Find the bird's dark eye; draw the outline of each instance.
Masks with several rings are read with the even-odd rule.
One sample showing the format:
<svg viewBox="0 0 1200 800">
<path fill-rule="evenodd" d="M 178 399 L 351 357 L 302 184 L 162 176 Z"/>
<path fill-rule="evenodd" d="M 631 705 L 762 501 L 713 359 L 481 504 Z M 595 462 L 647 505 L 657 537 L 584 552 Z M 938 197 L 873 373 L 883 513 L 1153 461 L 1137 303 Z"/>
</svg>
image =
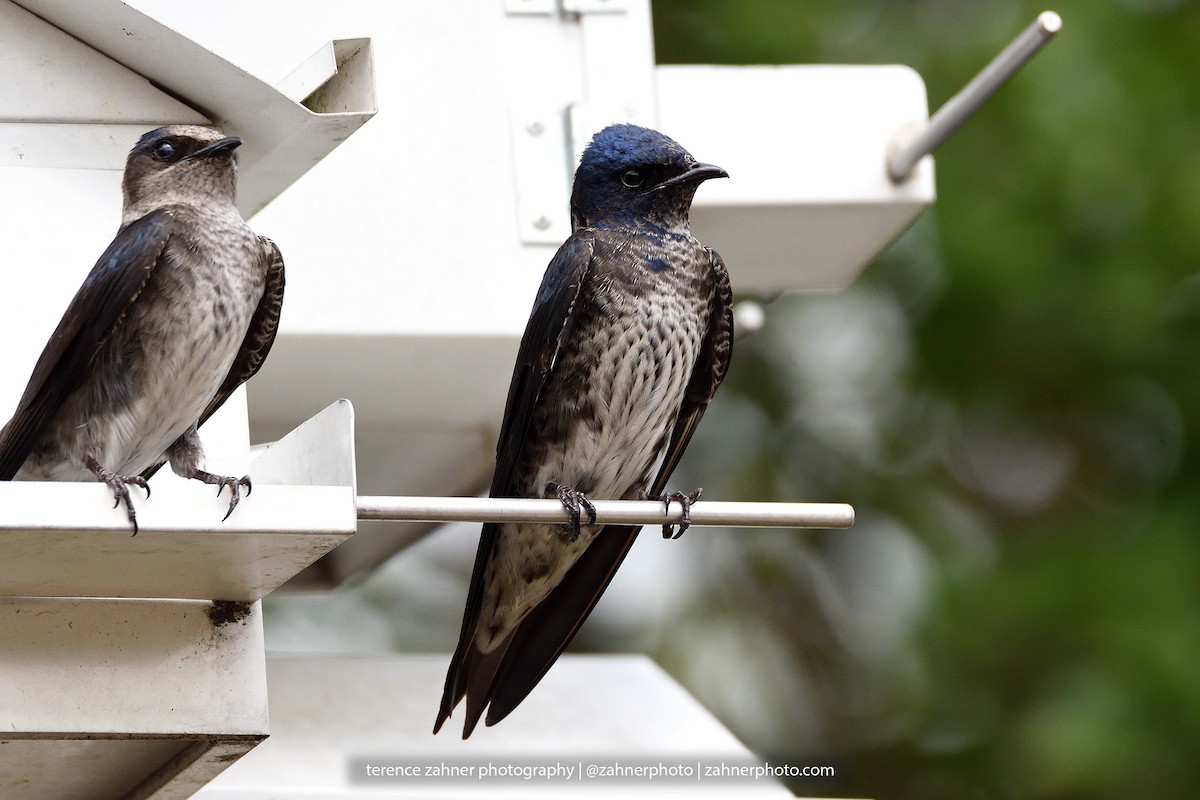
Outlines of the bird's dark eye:
<svg viewBox="0 0 1200 800">
<path fill-rule="evenodd" d="M 174 145 L 168 141 L 162 141 L 155 145 L 152 152 L 153 157 L 161 161 L 171 161 L 177 153 L 176 149 Z"/>
<path fill-rule="evenodd" d="M 630 169 L 621 174 L 621 180 L 624 186 L 628 188 L 638 188 L 643 184 L 645 179 L 643 174 L 639 171 L 635 169 Z"/>
</svg>

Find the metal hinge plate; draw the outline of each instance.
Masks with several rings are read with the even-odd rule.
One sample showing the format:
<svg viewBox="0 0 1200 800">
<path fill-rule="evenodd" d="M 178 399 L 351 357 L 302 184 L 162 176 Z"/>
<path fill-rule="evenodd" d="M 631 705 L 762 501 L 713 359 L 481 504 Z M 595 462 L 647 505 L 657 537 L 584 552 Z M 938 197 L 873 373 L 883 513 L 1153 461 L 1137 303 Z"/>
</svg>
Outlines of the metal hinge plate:
<svg viewBox="0 0 1200 800">
<path fill-rule="evenodd" d="M 525 106 L 512 108 L 511 125 L 519 233 L 523 242 L 531 244 L 559 244 L 570 235 L 569 198 L 572 165 L 568 164 L 564 115 L 561 108 Z"/>
</svg>

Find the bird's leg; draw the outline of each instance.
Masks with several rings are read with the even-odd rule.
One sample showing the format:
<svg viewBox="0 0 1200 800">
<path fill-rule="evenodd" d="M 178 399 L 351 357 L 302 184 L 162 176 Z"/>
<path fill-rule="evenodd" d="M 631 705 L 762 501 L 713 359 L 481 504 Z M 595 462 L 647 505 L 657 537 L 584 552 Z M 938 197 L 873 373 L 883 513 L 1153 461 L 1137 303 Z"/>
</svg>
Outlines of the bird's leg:
<svg viewBox="0 0 1200 800">
<path fill-rule="evenodd" d="M 248 475 L 241 478 L 217 475 L 200 469 L 199 465 L 203 459 L 203 448 L 194 425 L 189 430 L 179 437 L 168 450 L 172 470 L 178 475 L 185 478 L 199 480 L 205 483 L 218 486 L 218 498 L 227 486 L 232 493 L 228 509 L 222 521 L 227 520 L 240 501 L 240 487 L 245 486 L 247 497 L 252 491 L 252 485 Z"/>
<path fill-rule="evenodd" d="M 700 497 L 703 490 L 699 488 L 688 495 L 678 491 L 666 493 L 653 499 L 665 502 L 667 513 L 672 501 L 678 502 L 682 507 L 681 519 L 678 532 L 675 532 L 673 523 L 663 523 L 663 539 L 678 539 L 690 527 L 690 508 Z"/>
<path fill-rule="evenodd" d="M 145 490 L 148 499 L 150 495 L 150 488 L 144 478 L 140 476 L 122 476 L 103 466 L 94 457 L 88 456 L 85 460 L 85 465 L 101 481 L 107 484 L 114 493 L 114 509 L 123 501 L 126 507 L 128 519 L 133 526 L 133 535 L 137 536 L 138 528 L 135 511 L 128 488 L 130 484 L 139 486 Z"/>
<path fill-rule="evenodd" d="M 252 484 L 248 475 L 239 478 L 217 475 L 197 469 L 192 474 L 185 477 L 202 481 L 209 484 L 218 486 L 217 496 L 219 497 L 227 485 L 230 489 L 231 497 L 228 509 L 222 521 L 227 520 L 240 501 L 240 487 L 245 486 L 247 497 L 252 493 Z"/>
<path fill-rule="evenodd" d="M 595 507 L 583 492 L 578 491 L 570 487 L 551 482 L 546 487 L 546 492 L 557 497 L 570 514 L 570 524 L 561 526 L 567 540 L 573 543 L 578 539 L 581 532 L 581 511 L 587 511 L 588 525 L 594 525 L 597 519 Z"/>
</svg>

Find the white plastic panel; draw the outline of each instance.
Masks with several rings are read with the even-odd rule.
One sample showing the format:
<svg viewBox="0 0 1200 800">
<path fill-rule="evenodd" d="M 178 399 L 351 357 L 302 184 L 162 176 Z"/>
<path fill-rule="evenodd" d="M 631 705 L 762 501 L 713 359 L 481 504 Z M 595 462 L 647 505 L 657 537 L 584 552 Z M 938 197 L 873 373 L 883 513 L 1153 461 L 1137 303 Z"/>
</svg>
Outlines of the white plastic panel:
<svg viewBox="0 0 1200 800">
<path fill-rule="evenodd" d="M 276 89 L 294 101 L 301 102 L 338 73 L 337 55 L 334 44 L 330 42 L 323 45 L 311 56 L 276 85 Z"/>
<path fill-rule="evenodd" d="M 895 186 L 886 175 L 886 158 L 894 135 L 903 127 L 927 119 L 925 88 L 919 75 L 905 66 L 795 66 L 759 67 L 664 66 L 657 68 L 660 125 L 702 161 L 717 163 L 728 171 L 731 179 L 707 182 L 698 192 L 691 217 L 696 236 L 722 254 L 729 267 L 735 290 L 834 289 L 848 284 L 935 199 L 932 158 L 922 159 L 907 182 Z"/>
<path fill-rule="evenodd" d="M 229 492 L 219 497 L 212 486 L 169 476 L 169 468 L 152 478 L 150 498 L 139 489 L 132 489 L 140 532 L 134 537 L 123 508 L 114 508 L 111 490 L 104 483 L 0 482 L 0 597 L 137 597 L 254 601 L 264 596 L 351 536 L 356 529 L 352 408 L 344 401 L 335 404 L 266 451 L 249 469 L 256 486 L 225 521 Z M 313 485 L 279 485 L 286 481 Z"/>
<path fill-rule="evenodd" d="M 0 0 L 0 122 L 40 121 L 72 123 L 122 123 L 156 126 L 167 121 L 205 125 L 209 120 L 201 113 L 154 88 L 146 78 L 130 70 L 8 0 Z M 5 141 L 0 156 L 13 157 L 13 142 Z"/>
<path fill-rule="evenodd" d="M 0 593 L 25 596 L 160 597 L 217 599 L 251 601 L 262 597 L 346 539 L 353 531 L 353 491 L 348 487 L 260 487 L 242 501 L 227 521 L 220 521 L 228 506 L 228 493 L 217 499 L 215 488 L 194 482 L 160 485 L 148 500 L 138 489 L 134 497 L 140 532 L 135 536 L 122 508 L 114 509 L 112 492 L 101 483 L 46 483 L 0 482 L 4 529 L 0 531 Z"/>
<path fill-rule="evenodd" d="M 0 795 L 8 800 L 42 800 L 46 798 L 85 798 L 103 800 L 131 797 L 185 797 L 263 739 L 268 733 L 267 701 L 260 605 L 248 605 L 242 618 L 218 625 L 210 616 L 211 603 L 194 601 L 0 598 L 0 623 L 4 644 L 0 656 Z M 181 784 L 152 795 L 178 777 Z"/>
<path fill-rule="evenodd" d="M 5 680 L 0 682 L 0 704 L 4 725 L 2 737 L 12 733 L 81 735 L 91 733 L 218 735 L 222 734 L 260 735 L 266 733 L 267 719 L 261 616 L 258 604 L 246 605 L 244 619 L 220 625 L 209 618 L 209 602 L 0 597 L 0 623 L 5 645 L 0 655 Z"/>
<path fill-rule="evenodd" d="M 272 703 L 272 737 L 196 795 L 199 800 L 254 800 L 300 796 L 313 800 L 343 800 L 356 797 L 418 798 L 457 797 L 560 797 L 581 794 L 599 797 L 792 797 L 775 779 L 678 783 L 632 779 L 616 782 L 557 779 L 550 781 L 445 780 L 433 779 L 369 782 L 351 774 L 352 764 L 371 757 L 413 764 L 496 764 L 663 759 L 664 763 L 754 759 L 741 743 L 653 662 L 642 656 L 564 656 L 516 711 L 494 728 L 479 726 L 468 741 L 461 740 L 462 709 L 451 718 L 437 737 L 430 732 L 440 699 L 448 655 L 437 656 L 309 658 L 273 657 L 268 660 L 268 680 Z"/>
</svg>

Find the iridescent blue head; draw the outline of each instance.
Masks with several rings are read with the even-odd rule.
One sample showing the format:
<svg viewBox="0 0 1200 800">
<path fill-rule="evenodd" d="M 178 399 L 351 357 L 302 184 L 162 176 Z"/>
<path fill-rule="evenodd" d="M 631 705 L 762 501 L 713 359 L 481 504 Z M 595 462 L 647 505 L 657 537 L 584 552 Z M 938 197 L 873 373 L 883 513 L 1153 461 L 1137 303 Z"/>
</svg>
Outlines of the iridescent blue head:
<svg viewBox="0 0 1200 800">
<path fill-rule="evenodd" d="M 629 124 L 608 126 L 595 135 L 584 152 L 575 178 L 571 201 L 572 224 L 575 229 L 603 224 L 625 224 L 644 223 L 669 229 L 686 228 L 688 210 L 697 187 L 706 179 L 729 176 L 719 167 L 698 162 L 675 141 L 657 131 Z"/>
</svg>

